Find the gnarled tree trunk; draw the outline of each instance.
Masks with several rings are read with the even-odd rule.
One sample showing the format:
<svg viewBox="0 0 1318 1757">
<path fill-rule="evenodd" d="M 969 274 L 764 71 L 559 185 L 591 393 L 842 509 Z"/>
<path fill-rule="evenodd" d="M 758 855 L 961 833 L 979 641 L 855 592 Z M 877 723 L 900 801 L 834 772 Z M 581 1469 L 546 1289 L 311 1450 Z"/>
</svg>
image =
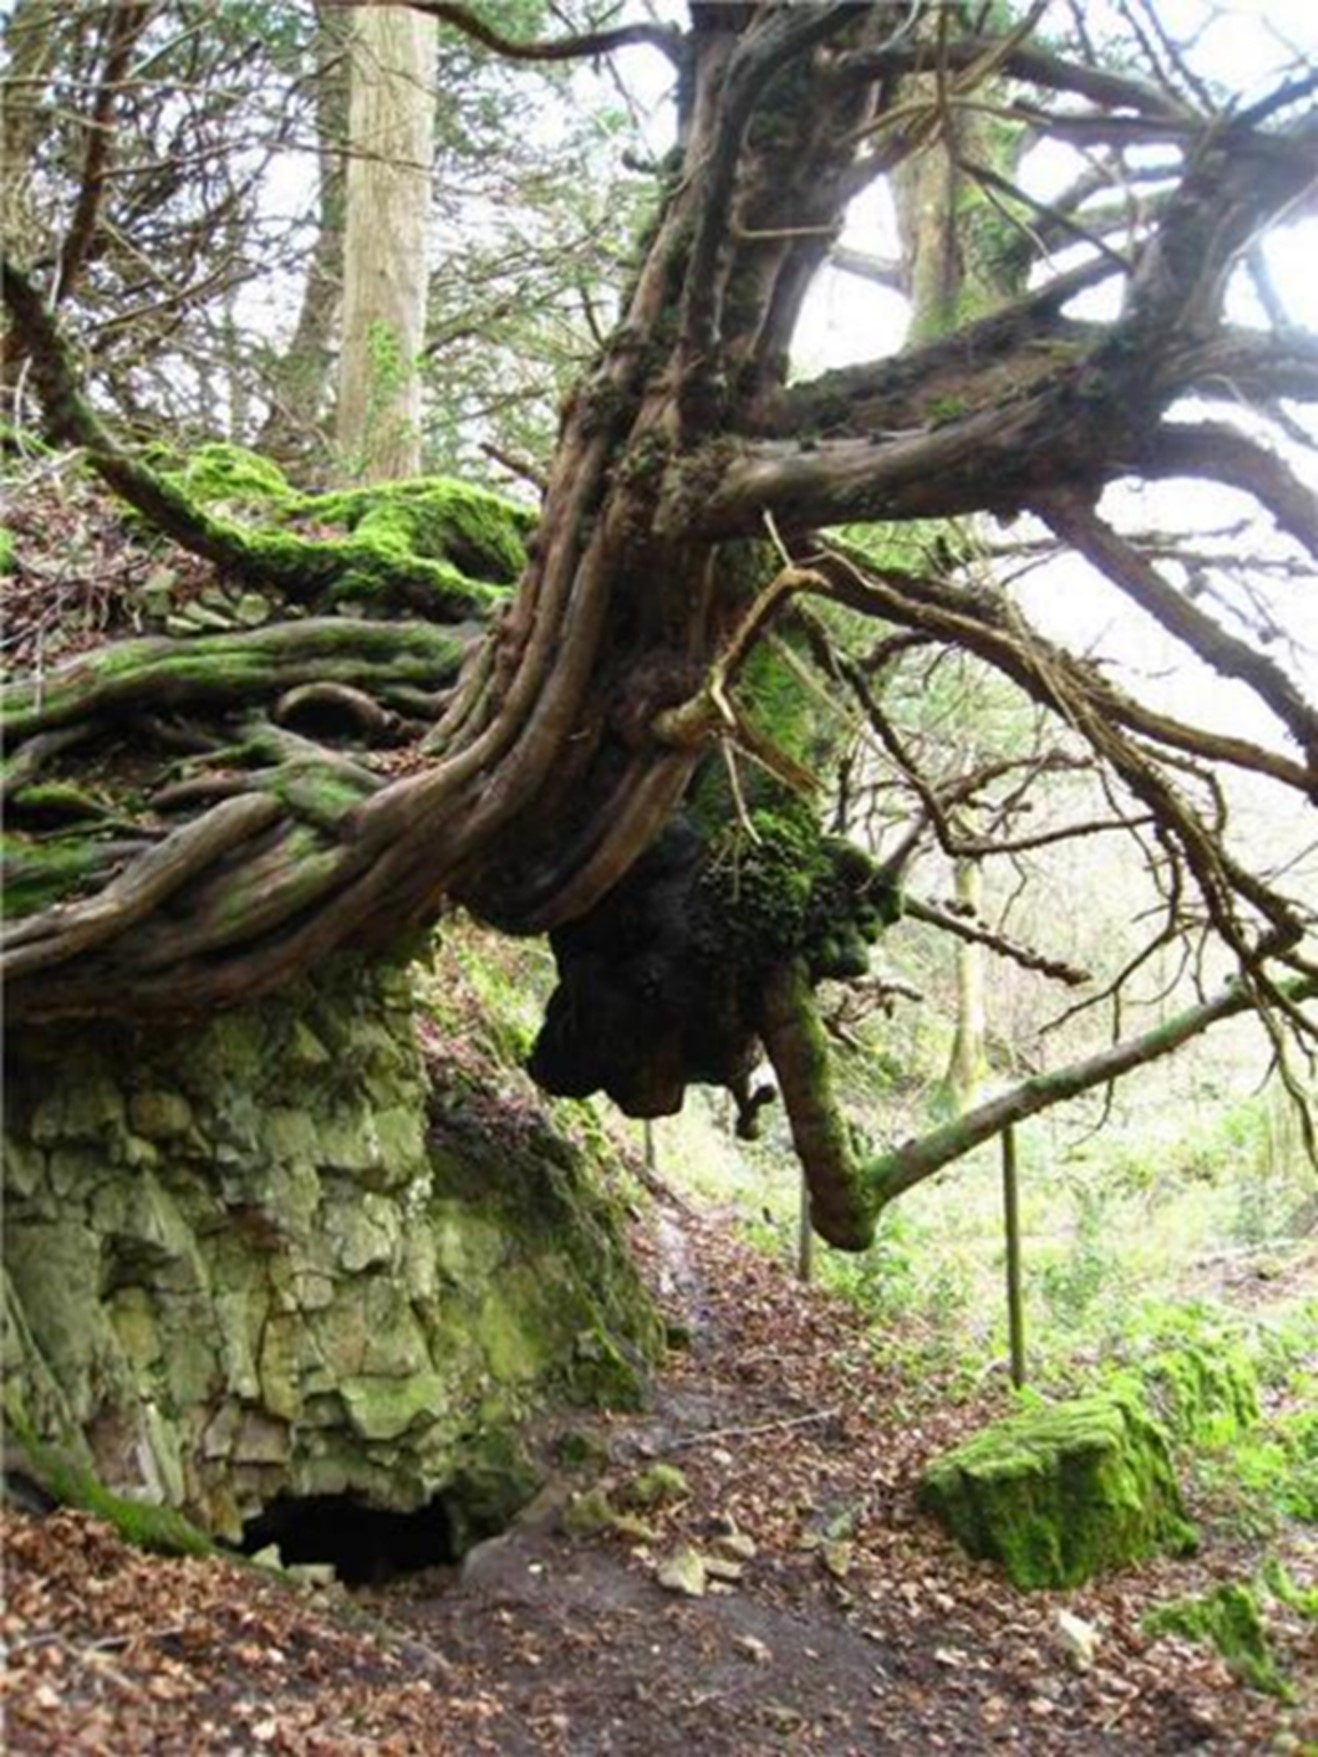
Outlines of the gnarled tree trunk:
<svg viewBox="0 0 1318 1757">
<path fill-rule="evenodd" d="M 724 744 L 807 792 L 810 778 L 737 700 L 755 640 L 806 590 L 973 650 L 1086 735 L 1122 784 L 1159 819 L 1253 984 L 1267 983 L 1262 957 L 1293 952 L 1300 930 L 1293 906 L 1222 857 L 1149 749 L 1258 768 L 1302 792 L 1317 792 L 1318 719 L 1275 665 L 1226 638 L 1212 647 L 1220 666 L 1246 678 L 1299 742 L 1298 758 L 1183 727 L 1120 694 L 1097 672 L 1021 632 L 1007 607 L 942 579 L 871 568 L 817 540 L 820 526 L 1034 509 L 1157 604 L 1157 586 L 1106 541 L 1091 505 L 1102 485 L 1140 465 L 1155 475 L 1198 466 L 1245 473 L 1282 525 L 1313 543 L 1318 522 L 1290 479 L 1238 445 L 1163 419 L 1175 399 L 1227 383 L 1265 389 L 1316 369 L 1304 348 L 1235 331 L 1220 320 L 1225 275 L 1260 223 L 1300 197 L 1315 173 L 1318 125 L 1187 117 L 1164 93 L 1035 51 L 1020 33 L 989 41 L 945 30 L 925 42 L 905 7 L 817 3 L 777 7 L 697 5 L 683 37 L 644 25 L 619 39 L 662 44 L 679 64 L 680 141 L 617 328 L 564 410 L 556 455 L 524 570 L 510 599 L 497 594 L 508 547 L 470 523 L 427 565 L 385 557 L 366 605 L 448 626 L 313 618 L 274 630 L 107 658 L 18 699 L 18 788 L 107 735 L 135 749 L 138 830 L 9 934 L 11 1016 L 166 1015 L 248 998 L 344 943 L 380 944 L 431 918 L 448 893 L 510 931 L 589 934 L 594 913 L 632 872 L 642 915 L 649 881 L 673 886 L 683 850 L 662 840 L 703 756 Z M 948 77 L 965 97 L 980 69 L 1082 97 L 1100 120 L 1114 111 L 1195 148 L 1128 262 L 1101 254 L 947 337 L 801 384 L 786 384 L 787 351 L 803 297 L 854 195 L 904 157 L 936 148 Z M 767 1031 L 790 1066 L 794 1134 L 804 1143 L 818 1223 L 842 1244 L 864 1244 L 885 1182 L 857 1172 L 820 1083 L 808 1074 L 810 982 L 852 960 L 825 929 L 829 911 L 872 932 L 891 883 L 836 849 L 795 849 L 815 864 L 810 901 L 738 978 L 718 1045 L 677 1043 L 667 1081 L 643 1082 L 646 1114 L 692 1077 L 744 1078 L 745 1047 Z M 77 392 L 30 284 L 10 264 L 5 291 L 56 435 L 86 445 L 105 476 L 169 531 L 231 572 L 317 613 L 361 584 L 363 557 L 252 538 L 116 448 Z M 390 710 L 431 717 L 404 765 L 375 761 L 370 707 L 385 667 L 414 665 Z M 286 700 L 290 683 L 345 688 L 352 748 L 311 737 Z M 1076 291 L 1119 272 L 1128 274 L 1121 315 L 1105 324 L 1063 315 Z M 723 802 L 739 860 L 766 840 L 732 787 Z M 707 973 L 728 951 L 696 937 L 680 958 Z M 636 1020 L 660 974 L 639 959 Z M 190 740 L 187 793 L 173 792 L 180 739 Z M 910 75 L 937 65 L 944 81 L 931 96 Z M 765 560 L 767 532 L 803 561 Z"/>
</svg>

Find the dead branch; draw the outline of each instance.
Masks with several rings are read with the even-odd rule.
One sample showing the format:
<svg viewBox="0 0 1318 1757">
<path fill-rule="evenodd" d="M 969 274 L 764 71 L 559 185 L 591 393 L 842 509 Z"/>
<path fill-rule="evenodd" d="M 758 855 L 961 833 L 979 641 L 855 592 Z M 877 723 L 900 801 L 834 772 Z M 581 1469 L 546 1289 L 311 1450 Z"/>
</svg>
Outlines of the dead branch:
<svg viewBox="0 0 1318 1757">
<path fill-rule="evenodd" d="M 903 913 L 911 918 L 923 921 L 969 943 L 981 944 L 1022 967 L 1035 971 L 1070 987 L 1080 987 L 1092 981 L 1092 973 L 1034 950 L 988 928 L 980 922 L 970 920 L 938 905 L 906 894 L 903 900 Z"/>
</svg>

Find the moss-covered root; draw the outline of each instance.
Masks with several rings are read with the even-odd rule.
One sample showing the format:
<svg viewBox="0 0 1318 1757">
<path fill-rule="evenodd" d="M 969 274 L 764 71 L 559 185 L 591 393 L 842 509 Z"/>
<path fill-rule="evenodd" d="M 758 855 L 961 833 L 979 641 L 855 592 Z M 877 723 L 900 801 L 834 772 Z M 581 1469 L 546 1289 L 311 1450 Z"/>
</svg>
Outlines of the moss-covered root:
<svg viewBox="0 0 1318 1757">
<path fill-rule="evenodd" d="M 791 959 L 775 967 L 765 980 L 762 1002 L 761 1038 L 777 1075 L 794 1143 L 810 1189 L 811 1220 L 815 1231 L 829 1243 L 843 1250 L 862 1251 L 873 1241 L 876 1211 L 869 1197 L 859 1161 L 852 1148 L 849 1129 L 833 1089 L 829 1053 L 804 959 Z"/>
<path fill-rule="evenodd" d="M 1000 1562 L 1015 1586 L 1023 1588 L 1076 1586 L 1097 1573 L 1164 1550 L 1183 1551 L 1193 1546 L 1195 1533 L 1185 1518 L 1164 1430 L 1133 1399 L 1097 1394 L 996 1423 L 929 1466 L 920 1486 L 920 1501 L 971 1554 Z"/>
</svg>

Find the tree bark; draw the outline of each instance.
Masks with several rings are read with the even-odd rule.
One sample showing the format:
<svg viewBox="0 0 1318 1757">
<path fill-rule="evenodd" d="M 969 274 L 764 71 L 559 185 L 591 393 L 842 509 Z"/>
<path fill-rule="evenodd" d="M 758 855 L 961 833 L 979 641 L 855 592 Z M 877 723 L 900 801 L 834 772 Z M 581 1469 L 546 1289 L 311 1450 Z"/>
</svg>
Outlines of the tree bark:
<svg viewBox="0 0 1318 1757">
<path fill-rule="evenodd" d="M 393 695 L 372 668 L 314 670 L 302 680 L 411 712 L 425 696 L 430 727 L 399 765 L 382 759 L 361 712 L 349 748 L 323 743 L 311 779 L 275 666 L 255 681 L 257 644 L 232 643 L 242 702 L 219 686 L 230 648 L 193 666 L 153 653 L 42 680 L 16 697 L 15 762 L 57 764 L 110 738 L 127 742 L 143 779 L 115 805 L 137 838 L 99 845 L 97 866 L 20 924 L 12 942 L 11 1017 L 195 1012 L 254 994 L 346 942 L 379 945 L 431 920 L 448 894 L 510 931 L 572 933 L 587 963 L 606 903 L 625 938 L 627 886 L 682 883 L 666 918 L 706 993 L 726 1004 L 725 1035 L 692 1044 L 674 1024 L 672 1063 L 634 1081 L 641 1114 L 662 1114 L 687 1077 L 744 1078 L 746 1045 L 760 1032 L 775 1057 L 822 1233 L 854 1249 L 869 1238 L 876 1206 L 909 1167 L 859 1166 L 817 1057 L 809 989 L 841 956 L 830 925 L 875 913 L 875 881 L 837 849 L 809 850 L 810 899 L 789 933 L 748 967 L 682 938 L 702 892 L 670 837 L 706 756 L 732 777 L 707 838 L 735 877 L 756 867 L 769 843 L 739 780 L 748 764 L 809 791 L 809 769 L 779 753 L 740 682 L 745 629 L 758 641 L 782 609 L 774 575 L 983 657 L 1076 731 L 1150 814 L 1205 898 L 1211 923 L 1249 975 L 1233 1011 L 1261 1000 L 1296 1010 L 1266 960 L 1296 959 L 1303 922 L 1296 903 L 1232 861 L 1181 795 L 1179 754 L 1261 770 L 1299 791 L 1318 786 L 1309 762 L 1149 712 L 1089 666 L 1031 635 L 995 596 L 856 562 L 818 538 L 821 525 L 1045 506 L 1061 485 L 1093 494 L 1169 444 L 1169 408 L 1191 393 L 1224 396 L 1223 359 L 1243 363 L 1248 384 L 1275 383 L 1296 344 L 1239 343 L 1217 322 L 1225 272 L 1262 224 L 1305 195 L 1318 157 L 1318 121 L 1193 123 L 1184 174 L 1132 248 L 1127 301 L 1113 322 L 1078 325 L 1061 313 L 1078 282 L 1066 277 L 943 338 L 803 386 L 786 387 L 788 349 L 803 297 L 856 192 L 926 140 L 912 131 L 906 9 L 815 1 L 792 7 L 697 6 L 680 49 L 679 152 L 670 166 L 614 332 L 566 405 L 537 529 L 514 593 L 467 532 L 441 562 L 406 547 L 390 552 L 377 617 L 447 623 L 461 673 L 410 677 Z M 84 446 L 101 473 L 166 529 L 224 569 L 265 568 L 297 608 L 320 610 L 333 575 L 361 568 L 361 546 L 277 545 L 203 507 L 107 437 L 45 333 L 41 301 L 7 272 L 5 298 L 57 436 Z M 1137 83 L 1074 68 L 1005 41 L 997 65 L 1166 129 L 1166 108 Z M 664 979 L 639 943 L 626 1016 L 642 1042 Z M 188 759 L 194 841 L 164 811 L 182 738 L 198 740 Z M 214 817 L 216 793 L 236 778 L 265 804 Z M 802 560 L 783 570 L 764 544 L 768 533 Z M 959 39 L 948 47 L 948 67 L 981 64 Z M 1051 1077 L 1042 1101 L 1080 1089 Z"/>
<path fill-rule="evenodd" d="M 418 368 L 424 344 L 428 221 L 433 144 L 436 29 L 434 21 L 404 7 L 368 6 L 354 10 L 350 40 L 349 153 L 343 264 L 343 341 L 340 367 L 337 442 L 342 480 L 372 482 L 419 474 L 422 437 L 421 383 Z"/>
</svg>

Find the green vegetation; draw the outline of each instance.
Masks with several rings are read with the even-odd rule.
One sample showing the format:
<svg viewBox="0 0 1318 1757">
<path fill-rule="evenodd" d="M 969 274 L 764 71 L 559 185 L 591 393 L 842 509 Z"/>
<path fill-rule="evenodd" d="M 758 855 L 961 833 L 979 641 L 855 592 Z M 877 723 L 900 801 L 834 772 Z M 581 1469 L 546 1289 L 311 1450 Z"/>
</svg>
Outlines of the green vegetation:
<svg viewBox="0 0 1318 1757">
<path fill-rule="evenodd" d="M 1165 1432 L 1134 1396 L 1097 1394 L 997 1422 L 931 1465 L 921 1482 L 920 1499 L 971 1554 L 998 1560 L 1015 1585 L 1022 1588 L 1076 1586 L 1098 1573 L 1166 1549 L 1179 1553 L 1193 1546 L 1196 1534 L 1186 1518 Z"/>
<path fill-rule="evenodd" d="M 1291 1694 L 1280 1671 L 1267 1634 L 1257 1595 L 1249 1586 L 1229 1582 L 1200 1597 L 1170 1602 L 1156 1608 L 1144 1618 L 1144 1627 L 1150 1635 L 1174 1635 L 1214 1645 L 1233 1671 L 1253 1688 L 1284 1698 Z"/>
</svg>

